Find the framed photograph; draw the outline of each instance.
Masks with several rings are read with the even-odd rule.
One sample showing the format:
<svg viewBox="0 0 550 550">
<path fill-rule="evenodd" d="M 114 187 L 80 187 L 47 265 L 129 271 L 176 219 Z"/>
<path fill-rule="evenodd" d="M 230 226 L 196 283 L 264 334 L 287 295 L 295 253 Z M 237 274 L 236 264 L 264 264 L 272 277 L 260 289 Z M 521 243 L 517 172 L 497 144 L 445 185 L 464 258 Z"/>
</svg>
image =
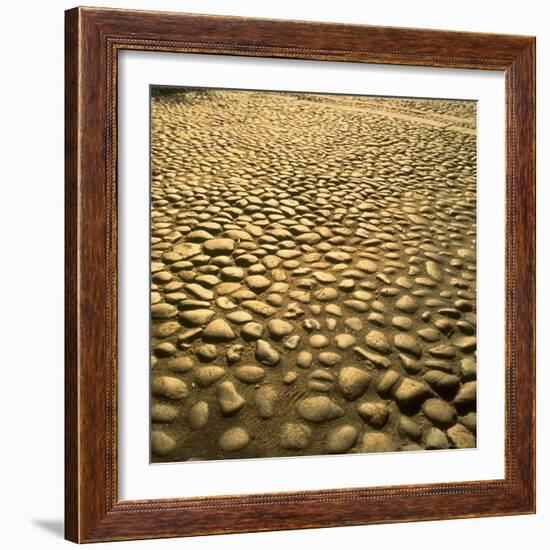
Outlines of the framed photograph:
<svg viewBox="0 0 550 550">
<path fill-rule="evenodd" d="M 66 11 L 66 538 L 76 543 L 533 513 L 535 509 L 535 41 L 533 37 L 88 8 Z"/>
</svg>

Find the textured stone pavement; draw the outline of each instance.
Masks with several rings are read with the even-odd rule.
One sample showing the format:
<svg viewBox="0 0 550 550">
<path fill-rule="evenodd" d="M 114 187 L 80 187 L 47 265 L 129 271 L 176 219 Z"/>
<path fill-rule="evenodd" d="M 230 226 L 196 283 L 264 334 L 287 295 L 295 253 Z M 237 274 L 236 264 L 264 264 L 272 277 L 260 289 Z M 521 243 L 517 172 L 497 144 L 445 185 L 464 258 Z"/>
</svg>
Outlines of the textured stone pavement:
<svg viewBox="0 0 550 550">
<path fill-rule="evenodd" d="M 153 462 L 474 447 L 476 443 L 476 146 L 475 103 L 282 93 L 152 89 L 151 329 L 152 455 Z"/>
</svg>

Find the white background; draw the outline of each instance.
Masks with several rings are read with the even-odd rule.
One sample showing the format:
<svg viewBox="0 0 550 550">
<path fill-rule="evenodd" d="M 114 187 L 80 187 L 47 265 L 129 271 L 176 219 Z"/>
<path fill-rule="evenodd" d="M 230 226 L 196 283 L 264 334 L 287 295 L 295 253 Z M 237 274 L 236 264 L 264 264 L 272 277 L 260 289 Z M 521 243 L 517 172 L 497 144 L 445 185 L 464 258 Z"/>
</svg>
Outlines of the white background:
<svg viewBox="0 0 550 550">
<path fill-rule="evenodd" d="M 502 73 L 490 71 L 399 67 L 359 64 L 175 54 L 131 51 L 119 55 L 119 252 L 119 446 L 120 498 L 124 500 L 325 489 L 504 478 L 504 238 L 505 234 L 504 167 L 504 79 Z M 408 95 L 415 97 L 477 99 L 478 161 L 478 372 L 477 449 L 424 453 L 420 452 L 276 459 L 149 464 L 149 401 L 143 398 L 149 394 L 149 173 L 149 83 L 177 85 L 329 92 Z"/>
<path fill-rule="evenodd" d="M 70 547 L 62 538 L 63 477 L 63 10 L 74 5 L 69 2 L 28 2 L 3 5 L 1 119 L 2 196 L 0 200 L 2 232 L 2 366 L 4 372 L 1 403 L 3 424 L 0 478 L 2 530 L 2 546 L 10 549 Z M 171 548 L 184 544 L 186 548 L 211 549 L 298 547 L 302 545 L 330 546 L 363 545 L 374 547 L 421 549 L 451 549 L 490 544 L 504 550 L 525 546 L 536 549 L 546 548 L 550 520 L 549 431 L 550 403 L 542 399 L 550 380 L 543 366 L 548 355 L 549 310 L 542 312 L 548 293 L 541 282 L 548 277 L 550 254 L 547 240 L 550 223 L 540 215 L 550 207 L 542 182 L 548 179 L 550 164 L 543 152 L 550 149 L 548 98 L 550 94 L 550 34 L 544 1 L 528 0 L 521 2 L 499 1 L 446 3 L 431 1 L 360 2 L 349 0 L 327 3 L 302 1 L 148 1 L 109 2 L 112 7 L 137 8 L 360 23 L 538 35 L 538 121 L 539 301 L 538 514 L 530 516 L 239 535 L 177 540 L 120 543 L 120 547 Z"/>
</svg>

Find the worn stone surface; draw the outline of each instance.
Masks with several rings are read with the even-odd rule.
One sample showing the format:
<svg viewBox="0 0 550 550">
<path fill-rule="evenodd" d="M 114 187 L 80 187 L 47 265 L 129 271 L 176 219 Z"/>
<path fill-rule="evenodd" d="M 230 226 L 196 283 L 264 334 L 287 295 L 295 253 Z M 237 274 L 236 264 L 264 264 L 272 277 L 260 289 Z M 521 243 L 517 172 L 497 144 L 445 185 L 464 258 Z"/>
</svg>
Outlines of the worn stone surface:
<svg viewBox="0 0 550 550">
<path fill-rule="evenodd" d="M 193 405 L 189 410 L 188 418 L 189 426 L 194 430 L 199 430 L 204 428 L 208 422 L 209 414 L 209 406 L 207 402 L 201 401 Z"/>
<path fill-rule="evenodd" d="M 355 443 L 358 436 L 358 429 L 350 425 L 345 425 L 333 429 L 328 434 L 326 444 L 327 451 L 330 453 L 346 453 Z"/>
<path fill-rule="evenodd" d="M 246 446 L 250 440 L 250 436 L 244 429 L 239 427 L 235 427 L 228 430 L 222 434 L 218 441 L 219 447 L 224 451 L 231 452 L 239 450 Z"/>
<path fill-rule="evenodd" d="M 366 402 L 359 405 L 357 409 L 359 415 L 366 423 L 375 428 L 379 429 L 383 427 L 387 420 L 389 415 L 389 411 L 387 405 L 383 403 Z"/>
<path fill-rule="evenodd" d="M 476 443 L 475 435 L 468 430 L 463 424 L 457 424 L 447 430 L 447 435 L 449 439 L 453 444 L 454 447 L 459 448 L 470 448 L 475 447 Z"/>
<path fill-rule="evenodd" d="M 176 447 L 176 441 L 171 437 L 165 433 L 159 430 L 154 430 L 151 435 L 151 447 L 154 454 L 161 457 L 165 457 L 173 452 Z"/>
<path fill-rule="evenodd" d="M 453 424 L 455 419 L 456 414 L 454 408 L 448 403 L 441 399 L 430 398 L 425 401 L 422 406 L 422 414 L 436 426 L 449 426 Z"/>
<path fill-rule="evenodd" d="M 324 396 L 312 396 L 304 399 L 297 404 L 297 413 L 303 418 L 312 422 L 320 423 L 335 419 L 343 416 L 344 412 L 343 408 L 338 405 L 328 397 Z"/>
<path fill-rule="evenodd" d="M 474 102 L 167 88 L 152 87 L 151 108 L 151 444 L 153 462 L 475 447 L 476 443 L 476 161 L 475 106 Z"/>
<path fill-rule="evenodd" d="M 360 451 L 365 453 L 374 452 L 380 452 L 395 451 L 396 447 L 395 444 L 389 436 L 380 432 L 368 432 L 363 436 Z"/>
<path fill-rule="evenodd" d="M 351 367 L 343 367 L 340 371 L 338 379 L 338 384 L 343 396 L 349 401 L 353 401 L 364 394 L 371 380 L 372 375 L 365 371 L 359 368 L 349 366 Z"/>
<path fill-rule="evenodd" d="M 285 449 L 300 450 L 306 448 L 312 435 L 312 431 L 310 427 L 302 423 L 286 423 L 281 427 L 280 440 L 281 446 Z"/>
</svg>

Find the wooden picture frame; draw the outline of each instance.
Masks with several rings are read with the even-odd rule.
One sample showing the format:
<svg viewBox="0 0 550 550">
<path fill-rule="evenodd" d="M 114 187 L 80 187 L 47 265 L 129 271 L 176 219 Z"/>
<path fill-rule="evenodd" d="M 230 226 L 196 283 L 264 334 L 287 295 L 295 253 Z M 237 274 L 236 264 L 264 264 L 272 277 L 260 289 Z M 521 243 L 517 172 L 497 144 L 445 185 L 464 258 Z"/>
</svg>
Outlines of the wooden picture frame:
<svg viewBox="0 0 550 550">
<path fill-rule="evenodd" d="M 291 529 L 535 513 L 535 41 L 534 37 L 226 17 L 89 8 L 75 8 L 66 12 L 66 171 L 66 391 L 65 395 L 66 471 L 65 537 L 74 543 Z M 312 491 L 289 493 L 134 501 L 120 501 L 117 495 L 117 179 L 116 167 L 117 53 L 124 49 L 339 61 L 378 64 L 465 68 L 505 72 L 506 93 L 506 406 L 505 479 L 467 482 Z"/>
</svg>

